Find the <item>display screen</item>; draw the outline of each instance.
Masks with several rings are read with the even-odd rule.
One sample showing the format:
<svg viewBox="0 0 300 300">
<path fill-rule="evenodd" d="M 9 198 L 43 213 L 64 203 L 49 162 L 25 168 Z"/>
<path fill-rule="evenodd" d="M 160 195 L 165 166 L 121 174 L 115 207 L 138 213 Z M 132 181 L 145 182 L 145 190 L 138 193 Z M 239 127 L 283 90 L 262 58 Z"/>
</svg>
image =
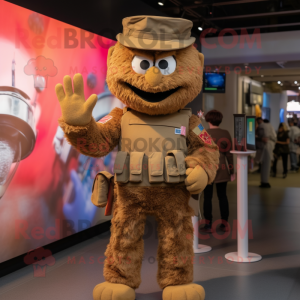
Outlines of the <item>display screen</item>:
<svg viewBox="0 0 300 300">
<path fill-rule="evenodd" d="M 234 150 L 239 151 L 246 151 L 246 145 L 245 126 L 245 115 L 243 114 L 234 114 Z"/>
<path fill-rule="evenodd" d="M 235 121 L 236 123 L 235 136 L 237 140 L 237 144 L 240 145 L 241 145 L 244 138 L 244 118 L 242 117 L 236 117 Z"/>
<path fill-rule="evenodd" d="M 254 150 L 253 147 L 255 148 L 255 117 L 246 117 L 247 123 L 247 127 L 246 131 L 247 137 L 247 148 Z"/>
<path fill-rule="evenodd" d="M 204 93 L 225 93 L 226 77 L 226 73 L 204 73 L 204 77 L 203 90 Z"/>
<path fill-rule="evenodd" d="M 109 92 L 105 83 L 107 69 L 106 65 L 108 49 L 116 42 L 1 0 L 0 2 L 0 122 L 10 113 L 22 118 L 31 117 L 26 119 L 36 133 L 36 138 L 27 135 L 28 140 L 35 140 L 33 150 L 28 152 L 27 157 L 21 160 L 15 174 L 10 173 L 14 166 L 15 149 L 12 145 L 17 137 L 7 138 L 4 127 L 0 127 L 0 193 L 5 192 L 0 200 L 0 263 L 78 232 L 110 219 L 104 216 L 105 209 L 95 207 L 90 201 L 94 176 L 101 170 L 112 172 L 116 150 L 103 158 L 93 158 L 82 155 L 66 141 L 57 120 L 61 117 L 61 109 L 55 93 L 55 85 L 62 82 L 65 75 L 74 76 L 77 72 L 83 75 L 86 100 L 92 94 L 98 94 L 98 102 L 93 112 L 93 116 L 97 120 L 106 115 L 116 106 L 123 107 L 120 101 Z M 11 90 L 12 85 L 30 98 L 21 101 Z M 2 96 L 6 93 L 12 101 L 7 101 L 7 96 Z M 11 128 L 18 125 L 12 121 Z M 10 184 L 8 177 L 13 175 Z"/>
</svg>

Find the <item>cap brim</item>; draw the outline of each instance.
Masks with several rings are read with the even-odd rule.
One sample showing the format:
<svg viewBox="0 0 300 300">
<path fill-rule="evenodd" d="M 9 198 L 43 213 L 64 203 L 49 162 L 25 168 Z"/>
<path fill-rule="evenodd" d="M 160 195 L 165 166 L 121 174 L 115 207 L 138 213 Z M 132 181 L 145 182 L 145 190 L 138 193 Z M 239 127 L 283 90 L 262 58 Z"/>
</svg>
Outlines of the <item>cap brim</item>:
<svg viewBox="0 0 300 300">
<path fill-rule="evenodd" d="M 187 47 L 191 45 L 195 42 L 196 38 L 194 37 L 190 37 L 189 39 L 185 40 L 168 40 L 164 41 L 160 40 L 156 40 L 142 39 L 130 36 L 124 36 L 123 33 L 119 33 L 116 37 L 117 40 L 123 45 L 130 48 L 133 48 L 145 50 L 155 50 L 166 51 L 182 49 Z"/>
</svg>

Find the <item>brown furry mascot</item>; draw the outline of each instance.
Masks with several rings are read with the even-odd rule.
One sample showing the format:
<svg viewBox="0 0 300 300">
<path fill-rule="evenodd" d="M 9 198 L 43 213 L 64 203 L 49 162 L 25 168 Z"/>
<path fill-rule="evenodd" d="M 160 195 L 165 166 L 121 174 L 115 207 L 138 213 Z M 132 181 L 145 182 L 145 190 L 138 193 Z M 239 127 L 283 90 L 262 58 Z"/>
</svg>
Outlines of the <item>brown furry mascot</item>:
<svg viewBox="0 0 300 300">
<path fill-rule="evenodd" d="M 158 223 L 159 244 L 158 249 L 158 269 L 157 280 L 163 291 L 163 300 L 203 300 L 205 296 L 204 289 L 199 285 L 193 283 L 193 229 L 191 218 L 193 211 L 188 204 L 191 194 L 197 194 L 214 180 L 219 160 L 218 149 L 202 126 L 200 119 L 184 107 L 201 92 L 204 57 L 193 46 L 195 39 L 189 36 L 193 22 L 183 19 L 148 16 L 136 16 L 123 19 L 123 33 L 117 36 L 117 44 L 109 49 L 107 81 L 110 91 L 127 106 L 124 110 L 115 107 L 106 117 L 96 123 L 92 116 L 92 111 L 98 96 L 93 95 L 85 101 L 83 90 L 83 80 L 80 74 L 74 75 L 73 82 L 69 76 L 64 77 L 64 86 L 59 83 L 56 87 L 56 93 L 62 109 L 62 115 L 59 122 L 69 142 L 82 153 L 89 156 L 98 157 L 106 155 L 118 145 L 119 151 L 117 155 L 114 168 L 115 178 L 115 196 L 110 241 L 105 254 L 104 276 L 107 281 L 96 286 L 93 295 L 95 300 L 135 300 L 134 290 L 139 287 L 141 280 L 140 274 L 144 249 L 142 239 L 147 215 L 154 215 Z"/>
</svg>

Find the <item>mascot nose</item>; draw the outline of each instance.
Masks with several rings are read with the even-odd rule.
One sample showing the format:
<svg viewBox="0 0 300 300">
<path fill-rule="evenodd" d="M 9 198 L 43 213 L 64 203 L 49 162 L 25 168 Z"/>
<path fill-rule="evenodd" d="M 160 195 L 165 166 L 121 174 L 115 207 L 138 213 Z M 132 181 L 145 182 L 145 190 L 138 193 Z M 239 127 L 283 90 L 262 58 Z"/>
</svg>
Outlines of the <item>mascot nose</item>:
<svg viewBox="0 0 300 300">
<path fill-rule="evenodd" d="M 145 76 L 146 81 L 151 85 L 153 86 L 157 86 L 161 81 L 162 77 L 162 74 L 158 67 L 152 66 L 154 67 L 149 68 L 146 73 Z"/>
</svg>

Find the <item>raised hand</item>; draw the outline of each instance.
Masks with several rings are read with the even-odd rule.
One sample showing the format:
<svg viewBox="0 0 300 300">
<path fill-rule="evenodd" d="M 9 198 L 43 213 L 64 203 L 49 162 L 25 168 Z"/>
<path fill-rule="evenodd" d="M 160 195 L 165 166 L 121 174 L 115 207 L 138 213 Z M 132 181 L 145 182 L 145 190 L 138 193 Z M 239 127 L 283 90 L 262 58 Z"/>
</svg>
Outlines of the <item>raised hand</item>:
<svg viewBox="0 0 300 300">
<path fill-rule="evenodd" d="M 78 73 L 74 75 L 73 79 L 73 88 L 72 86 L 72 80 L 70 76 L 65 76 L 63 80 L 63 84 L 57 84 L 55 88 L 56 94 L 60 104 L 62 112 L 62 116 L 65 122 L 70 125 L 81 126 L 87 125 L 91 121 L 93 108 L 94 108 L 97 102 L 97 95 L 95 94 L 91 95 L 85 102 L 84 91 L 84 87 L 82 75 Z M 74 92 L 73 90 L 74 86 Z"/>
</svg>

